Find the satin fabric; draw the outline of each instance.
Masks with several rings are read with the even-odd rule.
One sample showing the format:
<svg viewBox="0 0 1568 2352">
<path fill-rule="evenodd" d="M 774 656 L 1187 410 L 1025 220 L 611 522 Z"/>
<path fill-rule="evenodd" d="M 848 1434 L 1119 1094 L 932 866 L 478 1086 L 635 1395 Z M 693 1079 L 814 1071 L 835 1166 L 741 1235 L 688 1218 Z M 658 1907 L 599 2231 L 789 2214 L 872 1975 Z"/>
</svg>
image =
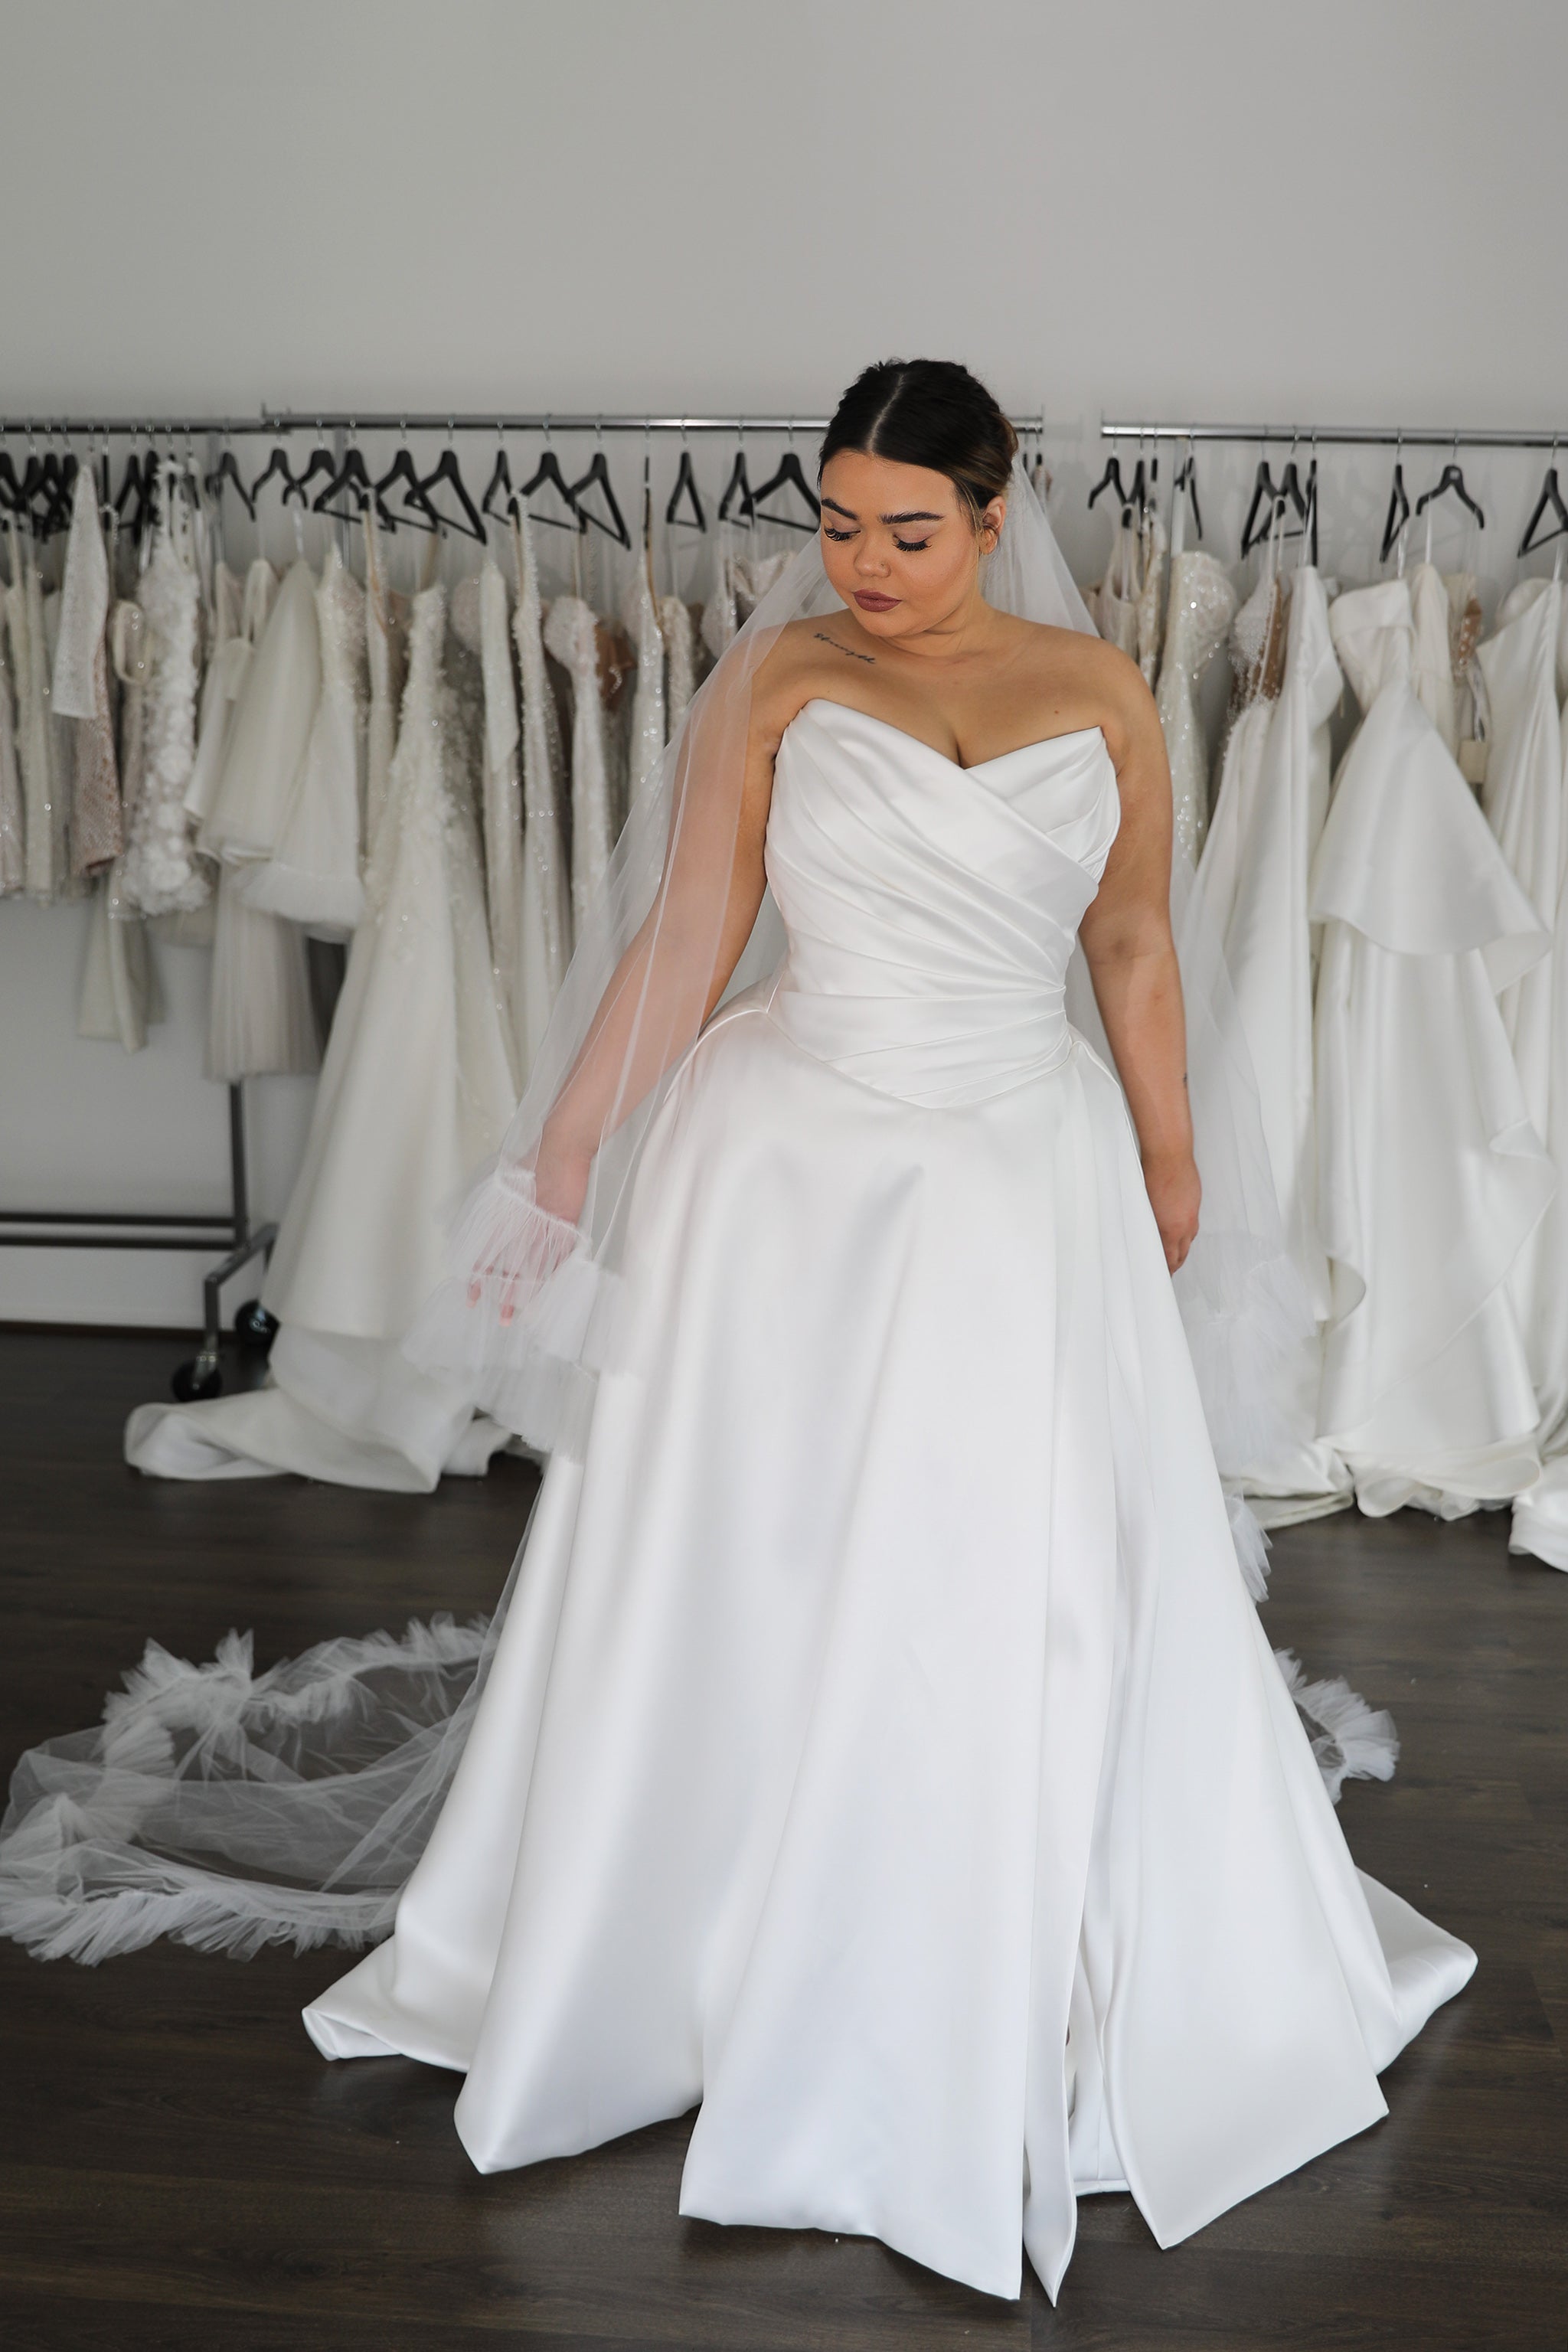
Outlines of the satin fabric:
<svg viewBox="0 0 1568 2352">
<path fill-rule="evenodd" d="M 1311 916 L 1325 926 L 1315 1013 L 1321 1219 L 1332 1269 L 1333 1313 L 1326 1339 L 1319 1428 L 1350 1464 L 1362 1509 L 1381 1514 L 1414 1503 L 1450 1517 L 1517 1495 L 1538 1473 L 1535 1395 L 1511 1278 L 1555 1188 L 1552 1164 L 1529 1115 L 1498 998 L 1544 956 L 1550 942 L 1412 683 L 1414 625 L 1407 583 L 1393 580 L 1342 595 L 1330 612 L 1336 649 L 1367 714 L 1342 762 L 1313 871 Z"/>
<path fill-rule="evenodd" d="M 1062 1014 L 1065 966 L 1117 828 L 1115 776 L 1098 731 L 1059 737 L 966 771 L 880 721 L 818 700 L 787 730 L 777 761 L 767 873 L 791 940 L 784 968 L 710 1023 L 651 1128 L 628 1213 L 621 1312 L 584 1454 L 549 1469 L 483 1698 L 448 1801 L 384 1943 L 305 2012 L 328 2056 L 404 2053 L 466 2073 L 457 2128 L 486 2172 L 578 2150 L 699 2103 L 680 2208 L 709 2220 L 863 2232 L 987 2293 L 1019 2294 L 1023 2247 L 1054 2296 L 1073 2247 L 1077 2193 L 1128 2186 L 1164 2244 L 1384 2113 L 1375 2074 L 1473 1968 L 1473 1955 L 1354 1871 L 1306 1738 L 1241 1582 L 1187 1351 L 1120 1088 Z"/>
</svg>

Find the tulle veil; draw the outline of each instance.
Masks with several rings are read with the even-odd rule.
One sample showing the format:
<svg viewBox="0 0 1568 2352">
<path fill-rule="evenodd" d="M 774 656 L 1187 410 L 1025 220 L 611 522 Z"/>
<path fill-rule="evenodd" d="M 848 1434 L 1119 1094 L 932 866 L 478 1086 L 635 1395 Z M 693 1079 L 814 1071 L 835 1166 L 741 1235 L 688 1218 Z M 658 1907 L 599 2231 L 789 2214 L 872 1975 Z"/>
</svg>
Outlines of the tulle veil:
<svg viewBox="0 0 1568 2352">
<path fill-rule="evenodd" d="M 96 1729 L 48 1743 L 22 1759 L 0 1837 L 0 1929 L 43 1956 L 94 1960 L 165 1935 L 243 1956 L 268 1941 L 364 1943 L 385 1934 L 461 1756 L 512 1587 L 510 1580 L 492 1620 L 329 1643 L 258 1676 L 246 1639 L 231 1634 L 213 1663 L 198 1668 L 152 1644 Z M 679 734 L 636 802 L 578 944 L 520 1108 L 496 1162 L 480 1172 L 454 1220 L 448 1276 L 421 1313 L 406 1345 L 415 1360 L 464 1384 L 477 1403 L 542 1450 L 582 1454 L 599 1375 L 614 1359 L 624 1212 L 644 1140 L 675 1072 L 700 1033 L 733 947 L 726 938 L 753 678 L 782 629 L 795 619 L 840 609 L 813 538 L 763 597 L 691 703 Z M 1310 1326 L 1285 1248 L 1251 1072 L 1220 949 L 1173 905 L 1187 1012 L 1189 1078 L 1204 1197 L 1201 1234 L 1176 1285 L 1221 1474 L 1261 1452 L 1272 1367 Z M 984 591 L 997 607 L 1059 627 L 1093 627 L 1021 464 Z M 534 1200 L 532 1168 L 547 1117 L 584 1103 L 596 1146 L 588 1198 L 575 1224 L 547 1214 Z M 783 931 L 766 898 L 727 991 L 754 983 L 778 961 Z M 1262 1541 L 1241 1509 L 1233 1512 L 1244 1572 L 1260 1596 Z M 1068 1004 L 1091 1040 L 1100 1026 L 1081 969 Z"/>
</svg>

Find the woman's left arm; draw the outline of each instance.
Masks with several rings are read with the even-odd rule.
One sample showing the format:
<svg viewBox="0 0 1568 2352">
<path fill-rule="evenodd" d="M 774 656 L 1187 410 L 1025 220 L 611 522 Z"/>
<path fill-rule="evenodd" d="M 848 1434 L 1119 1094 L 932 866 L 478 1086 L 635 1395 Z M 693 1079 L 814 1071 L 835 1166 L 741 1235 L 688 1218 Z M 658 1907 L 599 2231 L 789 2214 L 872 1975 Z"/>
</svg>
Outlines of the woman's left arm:
<svg viewBox="0 0 1568 2352">
<path fill-rule="evenodd" d="M 1099 1006 L 1138 1136 L 1144 1180 L 1171 1272 L 1181 1266 L 1198 1231 L 1200 1192 L 1186 1086 L 1185 1028 L 1181 983 L 1169 913 L 1173 824 L 1172 784 L 1162 730 L 1152 697 L 1135 664 L 1112 647 L 1100 649 L 1109 709 L 1101 728 L 1118 776 L 1121 821 L 1096 898 L 1082 920 L 1080 934 Z"/>
</svg>

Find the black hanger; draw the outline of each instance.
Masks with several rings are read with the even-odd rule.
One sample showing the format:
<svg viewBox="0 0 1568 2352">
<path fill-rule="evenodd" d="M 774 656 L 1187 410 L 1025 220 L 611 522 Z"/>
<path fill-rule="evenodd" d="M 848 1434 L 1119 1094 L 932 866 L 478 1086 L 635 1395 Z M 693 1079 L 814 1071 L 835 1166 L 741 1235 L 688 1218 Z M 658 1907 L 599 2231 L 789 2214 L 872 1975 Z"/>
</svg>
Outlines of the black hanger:
<svg viewBox="0 0 1568 2352">
<path fill-rule="evenodd" d="M 592 524 L 629 550 L 632 541 L 614 494 L 603 446 L 596 448 L 586 473 L 570 487 L 570 496 L 581 517 L 583 529 Z M 609 520 L 595 513 L 583 503 L 584 493 L 595 488 L 600 491 L 609 510 Z"/>
<path fill-rule="evenodd" d="M 732 520 L 744 528 L 752 528 L 755 502 L 749 480 L 743 443 L 737 450 L 730 479 L 719 504 L 719 520 L 727 522 Z M 731 505 L 738 509 L 731 518 Z"/>
<path fill-rule="evenodd" d="M 303 471 L 286 484 L 282 495 L 285 505 L 290 497 L 298 495 L 302 504 L 314 508 L 309 493 L 309 485 L 324 476 L 329 486 L 335 481 L 340 470 L 339 462 L 335 456 L 325 445 L 318 426 L 318 443 L 312 450 Z"/>
<path fill-rule="evenodd" d="M 1112 454 L 1109 458 L 1100 479 L 1089 493 L 1088 507 L 1092 509 L 1100 495 L 1108 488 L 1113 489 L 1120 506 L 1125 511 L 1131 502 L 1129 494 L 1123 484 L 1118 454 Z"/>
<path fill-rule="evenodd" d="M 1568 511 L 1560 490 L 1556 462 L 1556 446 L 1554 443 L 1552 462 L 1545 474 L 1541 492 L 1521 541 L 1518 552 L 1522 557 L 1568 531 Z M 1554 518 L 1553 528 L 1536 538 L 1537 527 L 1549 513 Z"/>
<path fill-rule="evenodd" d="M 689 448 L 683 443 L 675 484 L 665 512 L 666 525 L 681 525 L 706 532 L 708 527 Z M 689 501 L 690 514 L 683 516 L 679 510 L 683 497 Z"/>
<path fill-rule="evenodd" d="M 1244 557 L 1268 534 L 1275 521 L 1281 494 L 1279 486 L 1274 482 L 1268 462 L 1266 457 L 1258 466 L 1252 498 L 1241 533 L 1240 554 Z"/>
<path fill-rule="evenodd" d="M 586 524 L 578 509 L 572 490 L 564 479 L 556 453 L 549 440 L 548 429 L 539 465 L 531 479 L 517 489 L 516 498 L 531 520 L 581 532 L 586 530 Z M 542 488 L 552 489 L 567 508 L 570 520 L 557 515 L 537 512 L 527 503 Z"/>
<path fill-rule="evenodd" d="M 516 499 L 508 455 L 498 419 L 498 447 L 494 467 L 480 501 L 480 511 L 483 516 L 501 519 L 515 506 Z"/>
<path fill-rule="evenodd" d="M 821 504 L 807 483 L 795 451 L 791 447 L 786 450 L 773 476 L 752 493 L 752 511 L 757 520 L 805 532 L 816 531 L 820 522 Z M 784 489 L 792 489 L 810 508 L 810 520 L 786 513 L 764 511 L 762 501 Z"/>
<path fill-rule="evenodd" d="M 279 443 L 273 448 L 264 469 L 251 483 L 249 497 L 253 512 L 261 490 L 268 481 L 278 478 L 282 485 L 282 496 L 286 500 L 290 488 L 297 487 L 285 448 Z"/>
<path fill-rule="evenodd" d="M 150 448 L 142 458 L 133 447 L 128 455 L 120 488 L 112 504 L 122 526 L 137 538 L 142 535 L 152 509 L 156 486 L 157 462 L 155 451 Z"/>
<path fill-rule="evenodd" d="M 9 450 L 0 446 L 0 501 L 12 514 L 19 516 L 23 513 L 22 488 Z"/>
<path fill-rule="evenodd" d="M 454 446 L 448 442 L 432 472 L 421 480 L 419 487 L 433 513 L 437 512 L 443 527 L 449 525 L 483 544 L 487 538 L 486 524 L 471 499 L 463 479 Z M 432 490 L 441 487 L 451 488 L 462 510 L 460 515 L 439 513 L 430 497 Z"/>
<path fill-rule="evenodd" d="M 1386 562 L 1404 526 L 1410 518 L 1411 509 L 1404 483 L 1402 459 L 1396 455 L 1388 506 L 1380 549 L 1380 561 Z M 1396 450 L 1402 446 L 1396 442 Z"/>
<path fill-rule="evenodd" d="M 239 472 L 232 447 L 226 439 L 216 467 L 205 478 L 205 487 L 209 495 L 215 497 L 220 503 L 225 484 L 230 485 L 253 520 L 255 516 L 255 502 Z"/>
<path fill-rule="evenodd" d="M 395 519 L 378 499 L 361 449 L 351 439 L 334 478 L 319 492 L 312 503 L 312 510 L 334 520 L 355 522 L 373 506 L 384 529 L 395 530 Z M 346 496 L 353 500 L 352 505 L 331 503 Z"/>
<path fill-rule="evenodd" d="M 62 453 L 46 452 L 44 466 L 46 481 L 50 489 L 50 499 L 40 518 L 37 528 L 39 538 L 47 540 L 69 527 L 79 462 L 73 452 L 68 449 Z"/>
<path fill-rule="evenodd" d="M 405 441 L 400 445 L 390 467 L 372 487 L 378 503 L 384 501 L 385 492 L 395 487 L 403 490 L 403 502 L 399 519 L 416 528 L 433 532 L 438 530 L 442 520 L 426 495 Z"/>
<path fill-rule="evenodd" d="M 1203 529 L 1197 493 L 1195 464 L 1195 453 L 1190 449 L 1175 477 L 1173 486 L 1173 496 L 1179 499 L 1184 492 L 1189 501 L 1196 537 L 1202 541 Z"/>
<path fill-rule="evenodd" d="M 1485 529 L 1485 518 L 1481 508 L 1467 489 L 1462 469 L 1457 462 L 1451 460 L 1445 467 L 1438 482 L 1421 495 L 1417 500 L 1415 511 L 1418 517 L 1432 502 L 1451 491 L 1473 515 L 1479 528 Z"/>
<path fill-rule="evenodd" d="M 1318 566 L 1319 555 L 1318 523 L 1319 520 L 1318 488 L 1318 460 L 1315 448 L 1309 467 L 1304 501 L 1303 525 L 1308 540 L 1308 562 L 1314 568 Z"/>
</svg>

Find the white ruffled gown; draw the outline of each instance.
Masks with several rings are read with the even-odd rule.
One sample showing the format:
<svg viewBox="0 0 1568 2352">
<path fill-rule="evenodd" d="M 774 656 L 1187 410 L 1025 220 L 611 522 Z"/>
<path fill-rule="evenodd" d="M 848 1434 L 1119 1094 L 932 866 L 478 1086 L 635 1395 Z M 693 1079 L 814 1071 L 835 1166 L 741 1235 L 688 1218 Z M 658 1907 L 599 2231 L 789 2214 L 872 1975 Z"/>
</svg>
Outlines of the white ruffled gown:
<svg viewBox="0 0 1568 2352">
<path fill-rule="evenodd" d="M 1330 610 L 1335 648 L 1366 715 L 1341 766 L 1312 875 L 1311 917 L 1325 925 L 1316 1003 L 1319 1216 L 1331 1269 L 1333 1314 L 1326 1337 L 1319 1429 L 1352 1468 L 1362 1509 L 1379 1515 L 1413 1503 L 1451 1517 L 1516 1495 L 1537 1476 L 1537 1412 L 1523 1328 L 1513 1295 L 1514 1272 L 1555 1188 L 1551 1162 L 1530 1118 L 1498 997 L 1546 953 L 1549 941 L 1412 681 L 1416 635 L 1409 583 L 1395 578 L 1342 594 Z"/>
<path fill-rule="evenodd" d="M 1471 1973 L 1473 1955 L 1354 1870 L 1297 1714 L 1241 1581 L 1184 1335 L 1119 1087 L 1065 1020 L 1064 972 L 1118 824 L 1114 774 L 1098 730 L 1070 733 L 964 770 L 884 723 L 818 699 L 789 727 L 778 757 L 766 867 L 790 940 L 785 965 L 709 1024 L 651 1128 L 631 1203 L 615 1369 L 603 1372 L 584 1460 L 551 1463 L 476 1722 L 449 1797 L 385 1942 L 306 2011 L 317 2044 L 336 2057 L 403 2052 L 465 2074 L 457 2127 L 485 2172 L 576 2151 L 702 2103 L 686 2164 L 681 2210 L 712 2220 L 865 2233 L 984 2292 L 1019 2294 L 1022 2245 L 1054 2295 L 1073 2247 L 1077 2192 L 1127 2186 L 1165 2245 L 1385 2113 L 1376 2074 Z"/>
</svg>

